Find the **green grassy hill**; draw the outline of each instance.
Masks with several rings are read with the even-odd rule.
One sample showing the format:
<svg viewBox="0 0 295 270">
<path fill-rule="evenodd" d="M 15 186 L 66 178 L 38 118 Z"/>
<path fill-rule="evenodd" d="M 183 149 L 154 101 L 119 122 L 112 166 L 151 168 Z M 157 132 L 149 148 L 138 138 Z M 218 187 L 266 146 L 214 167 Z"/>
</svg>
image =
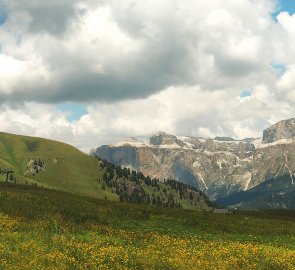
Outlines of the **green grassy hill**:
<svg viewBox="0 0 295 270">
<path fill-rule="evenodd" d="M 15 172 L 15 176 L 18 183 L 35 183 L 41 186 L 86 196 L 97 198 L 103 198 L 106 196 L 112 200 L 118 200 L 118 196 L 112 193 L 107 189 L 102 189 L 102 185 L 96 180 L 102 178 L 103 170 L 99 167 L 96 159 L 88 156 L 72 146 L 67 144 L 45 139 L 15 135 L 4 133 L 0 133 L 0 168 L 13 168 Z M 34 175 L 26 174 L 28 163 L 30 159 L 39 159 L 44 160 L 45 170 Z M 5 181 L 5 175 L 0 176 L 0 180 Z"/>
</svg>

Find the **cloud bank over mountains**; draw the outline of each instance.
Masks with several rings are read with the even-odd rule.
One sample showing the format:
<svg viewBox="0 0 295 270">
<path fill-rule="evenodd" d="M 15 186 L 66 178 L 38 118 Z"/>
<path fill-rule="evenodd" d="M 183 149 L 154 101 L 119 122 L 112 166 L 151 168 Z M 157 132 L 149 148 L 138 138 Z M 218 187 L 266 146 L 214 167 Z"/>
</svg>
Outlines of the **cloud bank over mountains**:
<svg viewBox="0 0 295 270">
<path fill-rule="evenodd" d="M 151 0 L 142 2 L 138 0 L 84 1 L 56 1 L 44 2 L 29 0 L 0 0 L 0 108 L 1 130 L 5 131 L 49 137 L 72 143 L 83 149 L 102 143 L 108 143 L 123 136 L 143 136 L 158 130 L 180 134 L 203 136 L 227 135 L 239 138 L 259 135 L 261 129 L 278 120 L 294 116 L 295 84 L 295 15 L 280 11 L 274 20 L 272 15 L 276 10 L 277 2 L 269 0 L 256 1 L 248 0 L 210 0 L 202 2 L 196 0 L 186 1 Z M 69 121 L 66 113 L 59 110 L 58 105 L 66 102 L 87 103 L 87 113 L 75 121 Z"/>
</svg>

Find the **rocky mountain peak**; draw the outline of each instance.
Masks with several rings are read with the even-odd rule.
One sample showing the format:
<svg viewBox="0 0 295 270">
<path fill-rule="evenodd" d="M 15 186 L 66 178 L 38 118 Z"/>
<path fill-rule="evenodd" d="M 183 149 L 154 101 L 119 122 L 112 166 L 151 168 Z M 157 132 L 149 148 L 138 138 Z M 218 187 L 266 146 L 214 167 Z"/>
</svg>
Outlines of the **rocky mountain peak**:
<svg viewBox="0 0 295 270">
<path fill-rule="evenodd" d="M 295 118 L 290 118 L 292 119 L 282 120 L 263 131 L 263 137 L 262 142 L 265 144 L 269 143 L 273 143 L 280 140 L 287 139 L 295 139 Z"/>
<path fill-rule="evenodd" d="M 292 181 L 295 174 L 295 118 L 281 121 L 265 130 L 263 134 L 263 142 L 261 145 L 261 138 L 249 138 L 242 140 L 238 140 L 228 137 L 215 137 L 214 139 L 172 135 L 162 132 L 157 133 L 150 138 L 149 143 L 145 141 L 122 142 L 115 145 L 103 146 L 96 149 L 96 155 L 116 165 L 128 167 L 141 172 L 146 175 L 160 179 L 175 179 L 203 190 L 205 190 L 211 199 L 217 199 L 238 191 L 245 190 L 253 187 L 270 178 L 276 178 L 285 175 L 290 175 Z M 279 141 L 281 143 L 273 143 Z"/>
<path fill-rule="evenodd" d="M 167 145 L 180 144 L 181 142 L 176 136 L 168 134 L 164 132 L 159 132 L 150 137 L 150 144 L 153 145 Z"/>
</svg>

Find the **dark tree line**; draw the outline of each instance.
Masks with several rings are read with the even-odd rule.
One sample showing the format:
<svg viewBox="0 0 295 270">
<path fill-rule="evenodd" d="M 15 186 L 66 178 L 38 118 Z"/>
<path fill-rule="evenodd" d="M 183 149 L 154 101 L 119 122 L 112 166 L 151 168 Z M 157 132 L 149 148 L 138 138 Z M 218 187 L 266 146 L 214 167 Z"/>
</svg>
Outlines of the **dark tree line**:
<svg viewBox="0 0 295 270">
<path fill-rule="evenodd" d="M 143 173 L 127 168 L 123 168 L 110 163 L 108 161 L 97 158 L 100 162 L 100 166 L 104 169 L 103 180 L 112 190 L 114 192 L 119 195 L 120 201 L 135 203 L 148 204 L 167 207 L 182 207 L 181 200 L 186 200 L 195 205 L 202 199 L 209 205 L 213 205 L 204 193 L 196 188 L 173 179 L 168 179 L 161 182 L 159 179 L 143 175 Z M 144 190 L 144 186 L 153 188 L 153 192 L 149 194 Z M 176 196 L 167 190 L 170 190 L 176 191 L 173 193 L 178 195 Z M 160 184 L 162 182 L 162 190 Z M 160 196 L 161 192 L 163 196 Z"/>
</svg>

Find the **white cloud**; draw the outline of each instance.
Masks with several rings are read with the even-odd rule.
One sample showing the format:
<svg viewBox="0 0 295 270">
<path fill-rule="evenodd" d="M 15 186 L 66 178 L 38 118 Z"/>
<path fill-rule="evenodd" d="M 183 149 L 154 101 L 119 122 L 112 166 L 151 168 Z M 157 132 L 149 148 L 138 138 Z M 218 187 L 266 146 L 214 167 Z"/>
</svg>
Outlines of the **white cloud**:
<svg viewBox="0 0 295 270">
<path fill-rule="evenodd" d="M 295 65 L 291 65 L 287 71 L 281 78 L 277 83 L 278 93 L 280 96 L 286 100 L 291 101 L 294 105 L 295 101 Z"/>
<path fill-rule="evenodd" d="M 102 143 L 110 143 L 123 137 L 147 135 L 159 130 L 181 135 L 208 136 L 224 135 L 238 138 L 261 136 L 261 130 L 277 120 L 294 116 L 295 90 L 295 37 L 294 28 L 295 17 L 283 12 L 277 16 L 277 23 L 273 21 L 270 14 L 275 8 L 275 2 L 271 0 L 254 1 L 246 0 L 205 1 L 157 0 L 146 1 L 132 0 L 103 1 L 98 4 L 94 1 L 52 1 L 50 5 L 43 6 L 35 1 L 10 1 L 5 1 L 9 15 L 7 22 L 0 27 L 0 118 L 2 131 L 48 137 L 72 143 L 84 150 Z M 56 109 L 56 104 L 64 101 L 89 102 L 88 113 L 75 122 L 69 122 L 64 114 Z M 281 76 L 273 69 L 272 64 L 283 64 L 287 72 Z M 251 89 L 251 97 L 240 97 L 240 93 L 246 89 Z"/>
<path fill-rule="evenodd" d="M 237 96 L 233 100 L 231 91 L 217 91 L 209 92 L 196 87 L 171 87 L 146 99 L 120 101 L 113 104 L 103 103 L 95 103 L 88 107 L 88 113 L 76 121 L 70 122 L 66 119 L 66 115 L 58 110 L 54 105 L 43 105 L 35 103 L 28 103 L 15 109 L 5 105 L 0 106 L 0 119 L 2 131 L 51 138 L 71 143 L 88 153 L 90 148 L 103 144 L 115 142 L 130 136 L 147 136 L 160 130 L 179 135 L 187 135 L 207 137 L 224 136 L 231 136 L 235 138 L 256 137 L 261 136 L 262 129 L 274 122 L 294 115 L 295 111 L 288 103 L 276 101 L 274 95 L 268 92 L 264 85 L 259 85 L 253 91 L 252 96 L 244 99 Z"/>
<path fill-rule="evenodd" d="M 295 14 L 291 15 L 290 16 L 288 12 L 281 12 L 277 17 L 277 19 L 280 24 L 289 34 L 294 35 L 295 35 Z"/>
<path fill-rule="evenodd" d="M 163 0 L 142 2 L 133 0 L 119 1 L 114 0 L 98 4 L 88 1 L 83 3 L 66 1 L 61 4 L 57 1 L 43 7 L 33 1 L 7 2 L 10 16 L 2 31 L 7 36 L 2 43 L 3 54 L 22 61 L 30 71 L 31 77 L 19 76 L 8 93 L 0 87 L 0 98 L 12 101 L 18 100 L 48 102 L 52 102 L 72 100 L 76 101 L 105 100 L 109 101 L 145 97 L 172 86 L 183 85 L 201 85 L 210 91 L 228 86 L 246 87 L 250 84 L 256 84 L 261 78 L 261 72 L 265 76 L 270 76 L 270 56 L 274 53 L 268 36 L 274 24 L 269 14 L 273 7 L 273 1 L 264 0 L 257 3 L 247 0 L 234 1 L 228 0 L 221 2 L 213 0 L 204 2 L 196 1 L 172 1 Z M 10 46 L 13 39 L 18 40 L 19 46 Z M 10 62 L 11 69 L 17 68 L 17 63 Z M 64 18 L 58 13 L 62 10 L 66 11 Z M 44 20 L 40 19 L 40 14 L 44 14 Z M 60 27 L 64 31 L 57 31 Z M 12 77 L 5 80 L 12 81 Z"/>
</svg>

